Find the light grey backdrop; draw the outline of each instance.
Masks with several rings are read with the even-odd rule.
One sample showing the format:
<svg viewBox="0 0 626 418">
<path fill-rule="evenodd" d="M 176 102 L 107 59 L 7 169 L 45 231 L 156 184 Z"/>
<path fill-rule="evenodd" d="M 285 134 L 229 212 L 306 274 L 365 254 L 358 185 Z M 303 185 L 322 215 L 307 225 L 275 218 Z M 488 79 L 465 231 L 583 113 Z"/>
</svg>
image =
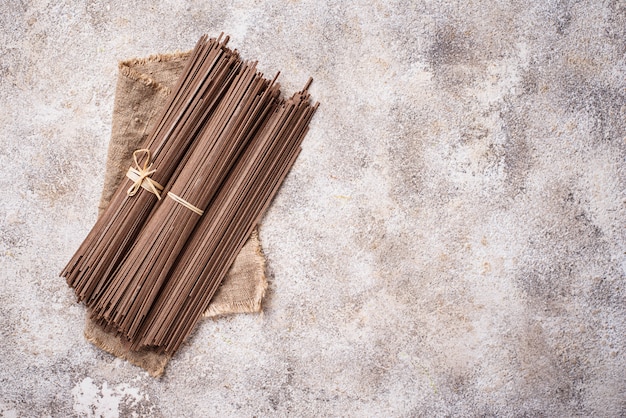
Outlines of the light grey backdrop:
<svg viewBox="0 0 626 418">
<path fill-rule="evenodd" d="M 459 416 L 617 416 L 626 414 L 626 192 L 626 4 L 622 1 L 418 1 L 126 1 L 3 1 L 0 15 L 0 416 L 43 416 Z M 269 75 L 280 69 L 285 92 L 293 92 L 314 76 L 313 95 L 321 103 L 300 157 L 262 224 L 261 236 L 269 263 L 270 287 L 264 314 L 207 321 L 175 357 L 161 381 L 92 347 L 82 336 L 84 309 L 57 275 L 94 223 L 106 156 L 118 60 L 191 48 L 202 32 L 217 36 L 222 30 L 232 35 L 232 45 Z"/>
</svg>

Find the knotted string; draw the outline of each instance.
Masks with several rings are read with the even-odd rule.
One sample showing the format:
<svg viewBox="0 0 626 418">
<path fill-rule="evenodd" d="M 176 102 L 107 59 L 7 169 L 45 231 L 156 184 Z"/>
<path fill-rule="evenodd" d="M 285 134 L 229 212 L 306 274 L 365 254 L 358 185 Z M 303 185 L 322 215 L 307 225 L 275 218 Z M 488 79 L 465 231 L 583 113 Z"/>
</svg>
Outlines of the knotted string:
<svg viewBox="0 0 626 418">
<path fill-rule="evenodd" d="M 150 162 L 150 151 L 147 149 L 140 149 L 133 152 L 133 159 L 136 167 L 130 167 L 125 176 L 135 183 L 127 190 L 127 196 L 133 196 L 142 188 L 156 195 L 158 200 L 162 199 L 160 193 L 164 187 L 149 177 L 156 172 L 156 169 L 152 169 L 152 165 Z M 146 153 L 146 158 L 143 167 L 140 166 L 137 157 L 138 153 Z"/>
</svg>

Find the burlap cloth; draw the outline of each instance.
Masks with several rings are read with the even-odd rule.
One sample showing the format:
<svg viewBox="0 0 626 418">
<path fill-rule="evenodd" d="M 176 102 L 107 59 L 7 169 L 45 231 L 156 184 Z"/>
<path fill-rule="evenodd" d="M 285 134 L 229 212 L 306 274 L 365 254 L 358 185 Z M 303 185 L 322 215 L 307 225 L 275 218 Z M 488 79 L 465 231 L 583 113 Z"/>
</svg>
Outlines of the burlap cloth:
<svg viewBox="0 0 626 418">
<path fill-rule="evenodd" d="M 106 208 L 111 198 L 121 181 L 125 181 L 125 173 L 131 165 L 133 151 L 142 148 L 148 134 L 155 123 L 160 108 L 165 104 L 167 97 L 183 69 L 190 53 L 181 53 L 166 55 L 157 55 L 142 59 L 134 59 L 120 63 L 114 105 L 111 140 L 109 146 L 104 185 L 99 206 L 100 213 Z M 256 229 L 239 254 L 212 300 L 205 316 L 211 317 L 230 314 L 259 312 L 267 285 L 265 273 L 265 260 Z M 120 339 L 106 332 L 87 317 L 85 330 L 86 339 L 103 350 L 143 368 L 156 377 L 162 375 L 170 357 L 147 350 L 133 352 L 124 347 Z"/>
</svg>

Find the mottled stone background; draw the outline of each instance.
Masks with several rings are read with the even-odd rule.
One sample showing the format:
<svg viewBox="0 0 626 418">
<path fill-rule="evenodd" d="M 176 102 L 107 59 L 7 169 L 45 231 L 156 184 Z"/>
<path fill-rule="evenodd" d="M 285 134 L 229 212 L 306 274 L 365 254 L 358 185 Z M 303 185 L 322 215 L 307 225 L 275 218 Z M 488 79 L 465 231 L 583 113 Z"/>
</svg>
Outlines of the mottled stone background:
<svg viewBox="0 0 626 418">
<path fill-rule="evenodd" d="M 0 7 L 0 416 L 236 416 L 626 416 L 626 3 L 622 1 L 361 1 L 154 1 L 105 2 L 95 1 L 1 0 Z M 118 60 L 191 48 L 202 33 L 218 35 L 222 30 L 232 35 L 231 43 L 269 75 L 280 69 L 283 88 L 290 94 L 314 76 L 313 96 L 323 103 L 314 119 L 301 156 L 262 223 L 261 236 L 269 262 L 270 287 L 264 314 L 233 317 L 204 322 L 191 341 L 176 354 L 161 380 L 94 348 L 82 338 L 84 311 L 58 274 L 94 223 L 106 156 Z"/>
</svg>

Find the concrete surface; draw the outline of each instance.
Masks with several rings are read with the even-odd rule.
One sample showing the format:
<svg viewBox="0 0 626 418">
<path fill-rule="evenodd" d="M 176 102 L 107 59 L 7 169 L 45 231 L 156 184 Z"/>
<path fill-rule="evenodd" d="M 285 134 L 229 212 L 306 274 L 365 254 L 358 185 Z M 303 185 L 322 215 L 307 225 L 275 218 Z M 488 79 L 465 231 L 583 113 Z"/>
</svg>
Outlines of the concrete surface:
<svg viewBox="0 0 626 418">
<path fill-rule="evenodd" d="M 626 416 L 626 141 L 626 4 L 622 1 L 440 2 L 238 1 L 97 2 L 93 1 L 2 1 L 0 17 L 0 292 L 0 416 L 152 416 Z M 106 154 L 118 59 L 191 48 L 202 32 L 216 35 L 225 30 L 245 57 L 257 59 L 267 75 L 281 69 L 285 91 L 292 92 L 314 76 L 313 96 L 322 102 L 298 162 L 262 224 L 261 236 L 269 260 L 270 290 L 263 316 L 240 316 L 205 322 L 190 342 L 174 357 L 161 381 L 92 347 L 82 337 L 84 311 L 58 274 L 94 222 Z"/>
</svg>

